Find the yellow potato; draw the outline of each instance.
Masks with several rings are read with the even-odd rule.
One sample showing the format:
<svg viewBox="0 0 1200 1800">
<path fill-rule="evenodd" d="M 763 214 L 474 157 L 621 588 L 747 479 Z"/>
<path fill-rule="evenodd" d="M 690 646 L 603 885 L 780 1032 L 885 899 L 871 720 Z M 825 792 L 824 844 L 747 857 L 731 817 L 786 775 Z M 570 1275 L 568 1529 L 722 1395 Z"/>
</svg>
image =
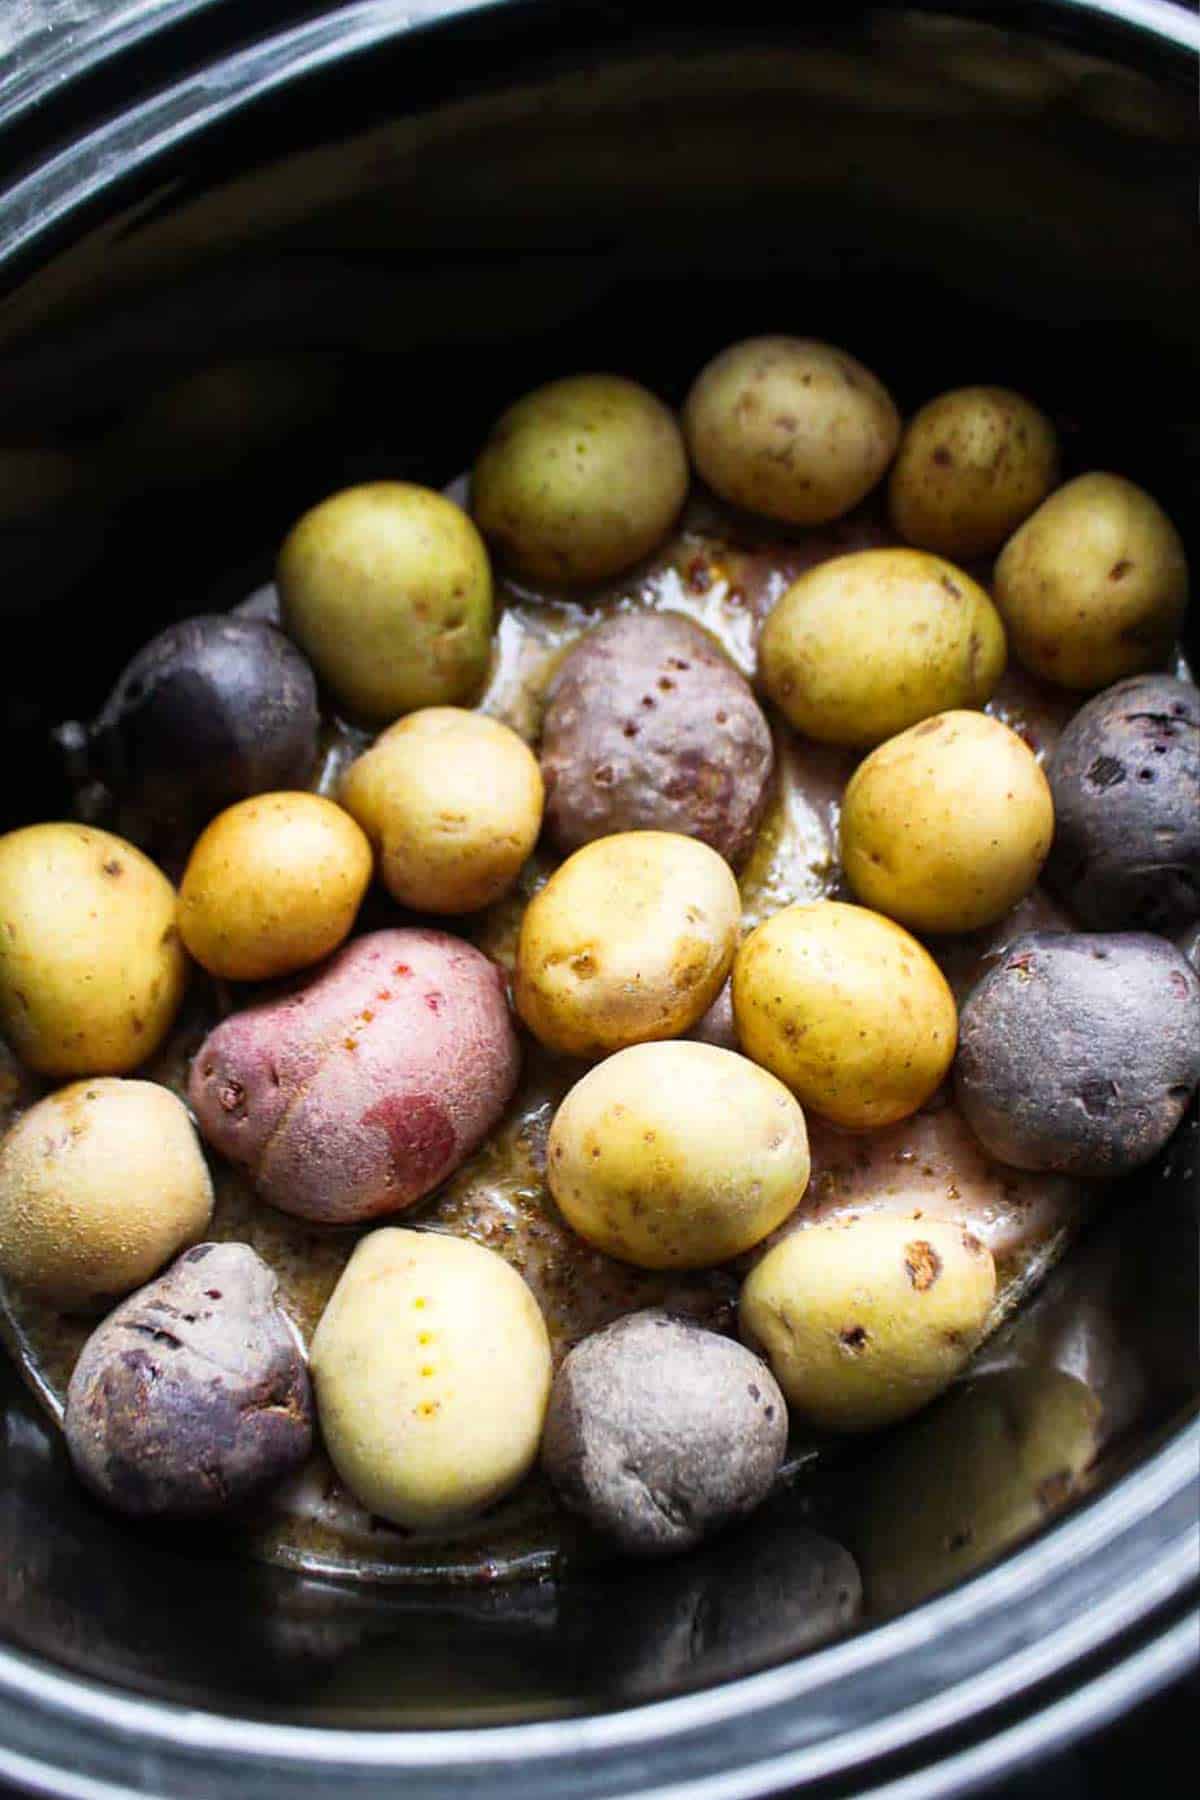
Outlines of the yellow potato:
<svg viewBox="0 0 1200 1800">
<path fill-rule="evenodd" d="M 684 408 L 684 432 L 693 463 L 707 484 L 721 497 L 740 507 L 792 524 L 815 525 L 836 518 L 853 508 L 878 482 L 896 450 L 901 424 L 892 398 L 874 375 L 847 353 L 816 340 L 771 335 L 744 341 L 721 352 L 702 370 L 691 389 Z"/>
<path fill-rule="evenodd" d="M 190 953 L 212 974 L 231 980 L 265 980 L 307 967 L 333 952 L 348 936 L 372 875 L 372 854 L 366 835 L 345 810 L 328 800 L 306 792 L 279 792 L 254 796 L 227 809 L 209 824 L 193 848 L 179 891 L 179 930 Z"/>
<path fill-rule="evenodd" d="M 807 1187 L 810 1163 L 804 1112 L 778 1080 L 735 1052 L 692 1041 L 636 1045 L 598 1064 L 570 1090 L 554 1118 L 547 1146 L 547 1177 L 552 1195 L 569 1223 L 583 1238 L 611 1256 L 649 1269 L 697 1269 L 724 1262 L 761 1241 L 793 1211 Z"/>
<path fill-rule="evenodd" d="M 1099 689 L 1129 675 L 1162 666 L 1174 642 L 1188 602 L 1188 572 L 1182 543 L 1171 521 L 1147 492 L 1114 474 L 1092 473 L 1078 477 L 1053 493 L 1008 541 L 995 567 L 994 595 L 1017 656 L 1033 672 L 1076 691 Z"/>
<path fill-rule="evenodd" d="M 277 575 L 282 621 L 341 707 L 367 722 L 385 724 L 419 707 L 469 701 L 479 688 L 488 665 L 492 624 L 492 578 L 486 551 L 475 527 L 459 507 L 432 490 L 409 483 L 382 481 L 346 489 L 309 510 L 292 529 L 280 552 Z"/>
<path fill-rule="evenodd" d="M 684 835 L 646 831 L 615 834 L 589 843 L 569 857 L 528 905 L 521 924 L 514 975 L 514 1000 L 521 1018 L 542 1044 L 568 1055 L 600 1057 L 634 1044 L 681 1035 L 697 1022 L 716 998 L 732 963 L 740 917 L 740 894 L 729 866 L 709 847 Z"/>
<path fill-rule="evenodd" d="M 21 1117 L 0 1145 L 0 1272 L 61 1308 L 93 1310 L 145 1284 L 182 1249 L 202 1238 L 212 1214 L 213 1189 L 201 1147 L 184 1104 L 166 1088 L 147 1081 L 96 1078 L 74 1083 L 46 1097 Z"/>
<path fill-rule="evenodd" d="M 760 639 L 759 664 L 763 688 L 798 730 L 819 741 L 867 748 L 935 713 L 956 706 L 981 706 L 990 698 L 1005 668 L 1006 645 L 1000 618 L 984 590 L 962 571 L 936 556 L 909 549 L 875 549 L 832 558 L 802 575 L 789 587 L 769 615 Z"/>
<path fill-rule="evenodd" d="M 948 1072 L 957 1040 L 957 1014 L 953 995 L 943 975 L 925 949 L 899 925 L 861 907 L 828 901 L 784 908 L 756 928 L 738 950 L 733 973 L 733 1006 L 739 1041 L 745 1054 L 772 1071 L 809 1109 L 843 1127 L 872 1128 L 891 1124 L 913 1113 L 931 1096 Z"/>
<path fill-rule="evenodd" d="M 1010 728 L 980 712 L 950 711 L 927 720 L 881 745 L 861 763 L 844 792 L 840 830 L 841 861 L 850 887 L 865 905 L 896 919 L 918 932 L 970 932 L 998 921 L 1032 889 L 1049 850 L 1055 824 L 1050 788 L 1032 751 Z"/>
<path fill-rule="evenodd" d="M 176 894 L 166 876 L 133 845 L 107 832 L 71 823 L 45 823 L 0 836 L 0 1029 L 19 1058 L 38 1073 L 53 1077 L 127 1073 L 155 1053 L 174 1020 L 186 986 L 188 965 L 176 927 Z"/>
<path fill-rule="evenodd" d="M 1000 387 L 973 386 L 941 394 L 918 410 L 905 429 L 888 483 L 889 514 L 896 531 L 909 543 L 950 558 L 971 559 L 992 555 L 1047 496 L 1058 480 L 1058 444 L 1054 427 L 1046 416 L 1021 395 Z"/>
<path fill-rule="evenodd" d="M 873 1216 L 797 1229 L 768 1251 L 743 1284 L 739 1306 L 740 1331 L 747 1344 L 766 1355 L 793 1417 L 832 1431 L 853 1432 L 879 1428 L 905 1418 L 930 1402 L 963 1369 L 983 1335 L 995 1299 L 996 1279 L 992 1254 L 962 1226 L 917 1216 L 910 1218 Z"/>
<path fill-rule="evenodd" d="M 500 1256 L 476 1243 L 436 1233 L 389 1228 L 372 1232 L 357 1244 L 311 1340 L 310 1364 L 324 1443 L 342 1480 L 369 1511 L 411 1530 L 430 1530 L 459 1523 L 484 1511 L 521 1481 L 536 1457 L 551 1384 L 551 1355 L 547 1331 L 536 1301 L 522 1279 Z"/>
<path fill-rule="evenodd" d="M 543 811 L 543 783 L 537 759 L 512 729 L 492 718 L 454 708 L 430 708 L 411 714 L 384 733 L 350 768 L 340 788 L 342 803 L 363 828 L 376 851 L 383 883 L 400 904 L 427 912 L 458 915 L 487 906 L 508 891 L 537 842 Z"/>
</svg>

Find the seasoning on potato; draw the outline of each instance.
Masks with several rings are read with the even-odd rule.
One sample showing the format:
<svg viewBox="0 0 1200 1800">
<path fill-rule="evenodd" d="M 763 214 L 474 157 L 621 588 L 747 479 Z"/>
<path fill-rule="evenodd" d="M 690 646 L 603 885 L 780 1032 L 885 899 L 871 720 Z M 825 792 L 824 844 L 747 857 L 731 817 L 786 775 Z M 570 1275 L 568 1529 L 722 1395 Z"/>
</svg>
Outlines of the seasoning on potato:
<svg viewBox="0 0 1200 1800">
<path fill-rule="evenodd" d="M 860 907 L 825 901 L 784 908 L 757 927 L 739 948 L 733 972 L 733 1002 L 738 1038 L 745 1054 L 777 1076 L 807 1108 L 840 1125 L 858 1129 L 886 1126 L 918 1110 L 940 1085 L 953 1060 L 957 1029 L 955 1001 L 945 978 L 925 949 L 895 922 Z"/>
<path fill-rule="evenodd" d="M 990 716 L 970 711 L 950 711 L 929 719 L 879 746 L 861 763 L 844 792 L 840 828 L 841 859 L 848 883 L 861 902 L 919 932 L 969 932 L 997 922 L 1033 888 L 1051 845 L 1054 809 L 1049 787 L 1034 754 L 1017 734 Z"/>
<path fill-rule="evenodd" d="M 350 767 L 342 783 L 340 800 L 365 832 L 378 856 L 381 881 L 402 905 L 437 914 L 463 914 L 487 906 L 507 893 L 536 844 L 542 821 L 543 783 L 536 758 L 515 732 L 495 719 L 460 709 L 441 707 L 414 712 L 389 729 Z"/>
<path fill-rule="evenodd" d="M 404 482 L 382 481 L 343 490 L 308 511 L 293 528 L 279 554 L 277 577 L 283 625 L 307 655 L 339 706 L 366 723 L 386 724 L 419 707 L 470 702 L 482 682 L 489 659 L 493 609 L 491 567 L 477 530 L 463 511 L 435 491 Z"/>
<path fill-rule="evenodd" d="M 993 593 L 1015 653 L 1031 671 L 1067 688 L 1089 691 L 1162 664 L 1174 643 L 1187 604 L 1189 576 L 1183 547 L 1175 527 L 1151 496 L 1131 482 L 1111 473 L 1085 473 L 1053 493 L 1007 542 L 995 568 Z"/>
<path fill-rule="evenodd" d="M 924 1407 L 962 1371 L 982 1336 L 995 1299 L 996 1277 L 992 1254 L 962 1226 L 919 1216 L 913 1218 L 868 1216 L 841 1223 L 803 1227 L 790 1233 L 764 1256 L 743 1284 L 738 1313 L 743 1340 L 766 1354 L 795 1419 L 835 1432 L 858 1432 L 890 1425 Z"/>
<path fill-rule="evenodd" d="M 712 849 L 688 837 L 664 832 L 628 832 L 596 840 L 567 859 L 528 905 L 521 924 L 514 980 L 514 1002 L 522 1020 L 543 1044 L 564 1054 L 598 1058 L 637 1043 L 678 1036 L 695 1024 L 715 999 L 731 967 L 740 917 L 740 896 L 730 868 Z"/>
<path fill-rule="evenodd" d="M 646 1268 L 701 1268 L 727 1261 L 762 1240 L 794 1210 L 807 1186 L 810 1165 L 806 1125 L 800 1105 L 778 1080 L 737 1053 L 692 1041 L 634 1046 L 600 1063 L 572 1087 L 553 1118 L 547 1149 L 547 1179 L 553 1198 L 572 1227 L 589 1242 L 613 1257 Z"/>
<path fill-rule="evenodd" d="M 311 1345 L 311 1364 L 322 1434 L 334 1466 L 349 1489 L 372 1513 L 411 1530 L 434 1530 L 476 1517 L 518 1484 L 536 1459 L 551 1382 L 551 1355 L 547 1331 L 537 1303 L 520 1276 L 498 1254 L 474 1242 L 436 1233 L 391 1228 L 373 1232 L 358 1244 L 320 1320 Z"/>
<path fill-rule="evenodd" d="M 981 707 L 991 696 L 1006 666 L 1005 636 L 998 614 L 984 590 L 955 565 L 918 550 L 882 548 L 833 557 L 804 573 L 788 588 L 769 615 L 760 638 L 759 665 L 764 690 L 799 731 L 820 741 L 856 747 L 871 747 L 931 715 L 955 707 Z"/>
<path fill-rule="evenodd" d="M 41 1075 L 60 1078 L 91 1074 L 125 1074 L 147 1060 L 159 1047 L 175 1019 L 186 986 L 188 966 L 176 926 L 176 892 L 165 875 L 133 845 L 111 833 L 72 823 L 46 823 L 23 828 L 0 837 L 0 1029 L 22 1062 Z"/>
</svg>

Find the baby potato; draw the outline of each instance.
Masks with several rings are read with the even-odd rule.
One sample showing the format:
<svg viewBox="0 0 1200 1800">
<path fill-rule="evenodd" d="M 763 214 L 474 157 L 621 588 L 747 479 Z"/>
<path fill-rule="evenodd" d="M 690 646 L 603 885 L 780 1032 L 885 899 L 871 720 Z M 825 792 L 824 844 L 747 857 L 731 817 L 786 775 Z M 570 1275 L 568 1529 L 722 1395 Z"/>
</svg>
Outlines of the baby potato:
<svg viewBox="0 0 1200 1800">
<path fill-rule="evenodd" d="M 806 1189 L 810 1166 L 806 1125 L 800 1105 L 778 1080 L 737 1053 L 693 1041 L 638 1045 L 619 1053 L 588 1072 L 567 1094 L 552 1122 L 547 1151 L 547 1178 L 552 1195 L 571 1226 L 592 1245 L 621 1260 L 651 1269 L 693 1269 L 724 1262 L 761 1241 L 792 1212 Z"/>
<path fill-rule="evenodd" d="M 361 1239 L 336 1286 L 311 1342 L 310 1363 L 323 1439 L 341 1479 L 369 1511 L 408 1529 L 429 1530 L 461 1523 L 486 1510 L 520 1481 L 536 1458 L 551 1385 L 551 1354 L 546 1326 L 534 1297 L 520 1276 L 499 1255 L 474 1242 L 437 1233 L 387 1228 Z"/>
<path fill-rule="evenodd" d="M 740 894 L 729 866 L 708 846 L 678 833 L 624 832 L 591 842 L 569 857 L 528 905 L 521 924 L 514 977 L 514 1003 L 525 1024 L 547 1047 L 568 1055 L 600 1057 L 637 1043 L 678 1036 L 695 1024 L 716 998 L 732 963 L 740 917 Z"/>
<path fill-rule="evenodd" d="M 684 406 L 684 431 L 692 461 L 705 482 L 721 497 L 738 506 L 791 524 L 816 525 L 837 518 L 855 506 L 878 482 L 896 450 L 901 424 L 892 398 L 874 375 L 847 353 L 816 340 L 767 335 L 734 344 L 710 361 L 695 380 Z"/>
<path fill-rule="evenodd" d="M 1001 387 L 972 386 L 943 393 L 920 408 L 905 428 L 889 479 L 888 500 L 891 523 L 906 542 L 951 558 L 970 559 L 994 555 L 1012 533 L 1048 495 L 1058 479 L 1058 443 L 1054 427 L 1042 412 L 1020 394 Z"/>
<path fill-rule="evenodd" d="M 584 374 L 554 381 L 524 396 L 506 411 L 492 429 L 472 472 L 470 509 L 481 531 L 507 566 L 529 581 L 571 585 L 595 583 L 624 571 L 650 553 L 666 537 L 683 504 L 688 484 L 688 467 L 680 431 L 673 414 L 649 391 L 628 379 L 606 374 Z"/>
<path fill-rule="evenodd" d="M 1089 691 L 1162 664 L 1173 644 L 1187 604 L 1188 572 L 1182 543 L 1170 520 L 1148 493 L 1119 476 L 1098 472 L 1077 477 L 1051 495 L 1006 544 L 995 567 L 994 596 L 1018 657 L 1031 671 L 1068 688 Z"/>
<path fill-rule="evenodd" d="M 371 847 L 363 831 L 341 807 L 314 794 L 281 792 L 252 797 L 225 810 L 206 828 L 193 849 L 179 891 L 179 929 L 188 950 L 209 973 L 228 980 L 266 980 L 310 966 L 330 954 L 348 937 L 372 874 Z"/>
<path fill-rule="evenodd" d="M 72 823 L 44 823 L 0 836 L 0 1030 L 23 1063 L 42 1075 L 59 1078 L 88 1074 L 126 1074 L 156 1052 L 175 1018 L 186 984 L 188 966 L 176 926 L 176 893 L 164 874 L 132 844 L 107 832 Z"/>
<path fill-rule="evenodd" d="M 963 1369 L 983 1335 L 996 1295 L 996 1277 L 992 1254 L 967 1229 L 946 1221 L 878 1215 L 794 1230 L 764 1256 L 744 1282 L 738 1307 L 742 1339 L 766 1355 L 794 1418 L 837 1432 L 867 1431 L 891 1424 L 923 1408 Z"/>
<path fill-rule="evenodd" d="M 1015 732 L 985 714 L 952 710 L 929 719 L 881 745 L 861 763 L 844 792 L 840 830 L 841 857 L 848 884 L 864 904 L 922 932 L 967 932 L 996 922 L 1032 889 L 1050 848 L 1054 822 L 1050 788 L 1033 753 Z"/>
<path fill-rule="evenodd" d="M 489 660 L 493 610 L 491 568 L 478 532 L 462 509 L 432 490 L 405 482 L 381 481 L 343 490 L 308 511 L 293 528 L 279 554 L 277 577 L 283 626 L 308 657 L 340 707 L 365 722 L 384 724 L 420 707 L 469 701 L 481 684 Z"/>
<path fill-rule="evenodd" d="M 425 912 L 453 915 L 474 911 L 500 898 L 511 887 L 538 839 L 543 811 L 543 783 L 537 759 L 515 732 L 495 719 L 460 709 L 443 707 L 420 710 L 395 724 L 349 769 L 342 783 L 340 800 L 366 833 L 376 851 L 383 883 L 400 904 Z"/>
<path fill-rule="evenodd" d="M 181 1250 L 203 1235 L 212 1214 L 213 1190 L 204 1156 L 184 1104 L 167 1089 L 153 1082 L 98 1077 L 74 1083 L 47 1096 L 23 1114 L 0 1144 L 0 1269 L 6 1277 L 66 1310 L 91 1310 L 144 1284 Z"/>
<path fill-rule="evenodd" d="M 1005 668 L 1006 644 L 1001 620 L 985 591 L 959 568 L 923 551 L 882 548 L 835 557 L 806 572 L 789 587 L 769 615 L 760 638 L 760 672 L 765 690 L 799 731 L 822 742 L 869 748 L 935 713 L 954 707 L 980 707 L 990 698 Z"/>
<path fill-rule="evenodd" d="M 889 1125 L 917 1111 L 940 1085 L 953 1059 L 957 1033 L 956 1003 L 944 976 L 922 945 L 892 921 L 858 906 L 827 901 L 784 908 L 756 928 L 738 950 L 733 973 L 733 1004 L 739 1041 L 746 1055 L 772 1071 L 809 1110 L 850 1129 Z"/>
</svg>

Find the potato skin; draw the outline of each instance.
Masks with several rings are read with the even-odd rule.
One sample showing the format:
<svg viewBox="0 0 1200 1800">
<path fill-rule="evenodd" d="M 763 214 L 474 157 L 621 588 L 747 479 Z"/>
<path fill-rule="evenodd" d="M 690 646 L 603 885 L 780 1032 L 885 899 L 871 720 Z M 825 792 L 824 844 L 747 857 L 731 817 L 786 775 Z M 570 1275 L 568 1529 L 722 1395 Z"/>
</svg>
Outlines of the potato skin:
<svg viewBox="0 0 1200 1800">
<path fill-rule="evenodd" d="M 1174 944 L 1148 933 L 1086 934 L 1033 932 L 1018 937 L 963 1002 L 955 1075 L 956 1097 L 968 1124 L 993 1156 L 1018 1168 L 1097 1177 L 1120 1176 L 1154 1158 L 1178 1125 L 1200 1078 L 1200 979 Z"/>
<path fill-rule="evenodd" d="M 756 1508 L 767 1497 L 781 1465 L 787 1442 L 787 1408 L 776 1382 L 758 1358 L 740 1344 L 687 1320 L 654 1308 L 626 1316 L 574 1347 L 558 1371 L 552 1389 L 542 1448 L 542 1464 L 564 1502 L 630 1555 L 653 1556 L 682 1552 Z"/>
<path fill-rule="evenodd" d="M 491 571 L 484 545 L 467 515 L 438 493 L 410 483 L 383 481 L 357 486 L 335 494 L 307 512 L 292 529 L 278 556 L 277 578 L 283 626 L 303 650 L 341 708 L 367 723 L 384 724 L 420 707 L 469 701 L 481 684 L 489 659 L 493 609 Z"/>
<path fill-rule="evenodd" d="M 733 970 L 733 1003 L 738 1039 L 746 1055 L 784 1081 L 805 1107 L 838 1124 L 857 1129 L 889 1125 L 919 1109 L 940 1085 L 953 1060 L 957 1030 L 955 1001 L 943 974 L 921 945 L 893 921 L 860 907 L 826 901 L 784 908 L 758 926 L 739 948 Z"/>
<path fill-rule="evenodd" d="M 806 1125 L 800 1106 L 781 1083 L 737 1053 L 692 1041 L 634 1046 L 593 1067 L 567 1094 L 553 1120 L 547 1146 L 547 1178 L 552 1196 L 572 1227 L 586 1240 L 613 1257 L 646 1268 L 699 1269 L 726 1261 L 761 1241 L 792 1212 L 806 1189 L 810 1167 Z"/>
<path fill-rule="evenodd" d="M 1085 925 L 1098 930 L 1142 927 L 1172 935 L 1200 914 L 1200 693 L 1189 683 L 1161 675 L 1144 675 L 1114 685 L 1084 705 L 1067 726 L 1049 756 L 1046 769 L 1055 807 L 1055 835 L 1045 879 Z"/>
<path fill-rule="evenodd" d="M 722 351 L 701 370 L 686 400 L 683 419 L 689 453 L 698 472 L 718 495 L 738 506 L 791 524 L 816 525 L 837 518 L 855 506 L 880 480 L 899 442 L 900 420 L 891 397 L 875 376 L 846 352 L 816 340 L 774 335 L 745 340 Z"/>
<path fill-rule="evenodd" d="M 536 1458 L 551 1382 L 551 1354 L 546 1326 L 534 1297 L 517 1272 L 497 1254 L 470 1240 L 393 1228 L 373 1232 L 359 1243 L 335 1289 L 312 1341 L 311 1364 L 323 1437 L 340 1477 L 369 1511 L 409 1529 L 428 1530 L 459 1523 L 483 1511 L 519 1483 Z"/>
<path fill-rule="evenodd" d="M 519 1071 L 519 1050 L 500 970 L 471 945 L 436 930 L 400 929 L 366 935 L 347 946 L 313 976 L 285 995 L 235 1013 L 214 1028 L 192 1061 L 188 1095 L 203 1134 L 212 1147 L 248 1171 L 261 1198 L 287 1212 L 328 1223 L 349 1223 L 404 1209 L 434 1190 L 488 1134 L 511 1096 Z"/>
<path fill-rule="evenodd" d="M 443 707 L 419 710 L 391 727 L 349 768 L 341 786 L 341 802 L 366 833 L 378 856 L 381 881 L 401 904 L 425 912 L 462 915 L 490 904 L 509 890 L 536 844 L 542 821 L 543 785 L 536 758 L 515 732 L 497 720 L 460 709 Z"/>
<path fill-rule="evenodd" d="M 618 615 L 593 628 L 568 653 L 548 688 L 540 755 L 547 796 L 547 825 L 557 847 L 568 853 L 595 839 L 619 832 L 650 829 L 698 837 L 736 867 L 750 851 L 766 803 L 774 758 L 770 729 L 747 683 L 705 631 L 683 616 L 648 612 Z"/>
<path fill-rule="evenodd" d="M 798 731 L 821 741 L 866 749 L 936 713 L 956 707 L 981 707 L 991 696 L 1006 666 L 1004 626 L 985 591 L 958 567 L 919 550 L 883 548 L 835 557 L 806 572 L 788 588 L 768 617 L 760 639 L 759 662 L 761 685 Z"/>
<path fill-rule="evenodd" d="M 982 1335 L 995 1297 L 995 1268 L 990 1252 L 962 1226 L 929 1219 L 875 1216 L 796 1230 L 774 1246 L 752 1271 L 740 1292 L 739 1321 L 743 1340 L 766 1354 L 795 1418 L 834 1432 L 858 1432 L 890 1425 L 927 1405 L 965 1366 Z"/>
<path fill-rule="evenodd" d="M 307 792 L 280 792 L 251 797 L 226 810 L 209 824 L 194 847 L 179 889 L 179 931 L 191 956 L 213 975 L 230 980 L 267 980 L 308 967 L 332 953 L 349 935 L 372 874 L 372 855 L 367 837 L 347 812 L 329 800 Z"/>
<path fill-rule="evenodd" d="M 604 374 L 584 374 L 556 380 L 521 397 L 495 423 L 472 471 L 470 505 L 478 527 L 505 565 L 527 580 L 572 586 L 599 582 L 628 568 L 649 554 L 668 534 L 687 496 L 688 470 L 682 438 L 674 416 L 652 393 L 626 378 Z"/>
<path fill-rule="evenodd" d="M 565 1054 L 595 1058 L 643 1042 L 679 1036 L 697 1022 L 717 996 L 732 963 L 740 914 L 740 896 L 730 867 L 709 847 L 679 834 L 630 831 L 588 844 L 565 861 L 526 908 L 519 935 L 513 998 L 522 1020 L 544 1045 Z"/>
<path fill-rule="evenodd" d="M 840 827 L 841 858 L 847 881 L 861 902 L 919 932 L 967 932 L 997 922 L 1033 888 L 1050 847 L 1053 831 L 1053 806 L 1049 786 L 1031 749 L 1005 725 L 979 712 L 951 711 L 933 717 L 881 745 L 860 764 L 844 793 Z"/>
<path fill-rule="evenodd" d="M 1016 655 L 1033 672 L 1070 689 L 1090 691 L 1162 664 L 1175 640 L 1188 600 L 1188 571 L 1182 543 L 1170 520 L 1148 493 L 1117 475 L 1097 472 L 1077 477 L 1053 493 L 1008 541 L 995 567 L 993 593 Z"/>
<path fill-rule="evenodd" d="M 1024 396 L 1002 387 L 972 386 L 945 392 L 922 406 L 905 427 L 889 478 L 888 501 L 891 522 L 904 541 L 947 557 L 968 560 L 993 555 L 1051 491 L 1058 479 L 1059 459 L 1057 435 L 1049 419 Z"/>
<path fill-rule="evenodd" d="M 312 1446 L 312 1398 L 302 1350 L 294 1328 L 276 1304 L 276 1276 L 246 1244 L 226 1242 L 199 1245 L 182 1256 L 162 1277 L 129 1298 L 99 1326 L 84 1346 L 69 1385 L 64 1426 L 74 1469 L 89 1488 L 114 1509 L 136 1518 L 198 1520 L 224 1514 L 249 1503 L 304 1462 Z"/>
<path fill-rule="evenodd" d="M 156 1052 L 174 1020 L 186 986 L 188 965 L 176 928 L 176 892 L 164 874 L 134 846 L 111 833 L 72 823 L 45 823 L 0 836 L 0 1029 L 22 1062 L 40 1074 L 61 1079 L 86 1074 L 123 1075 Z"/>
<path fill-rule="evenodd" d="M 144 1284 L 186 1245 L 202 1237 L 212 1214 L 213 1189 L 201 1147 L 186 1110 L 173 1093 L 154 1082 L 95 1077 L 54 1091 L 24 1113 L 0 1143 L 0 1271 L 63 1310 L 94 1310 Z"/>
</svg>

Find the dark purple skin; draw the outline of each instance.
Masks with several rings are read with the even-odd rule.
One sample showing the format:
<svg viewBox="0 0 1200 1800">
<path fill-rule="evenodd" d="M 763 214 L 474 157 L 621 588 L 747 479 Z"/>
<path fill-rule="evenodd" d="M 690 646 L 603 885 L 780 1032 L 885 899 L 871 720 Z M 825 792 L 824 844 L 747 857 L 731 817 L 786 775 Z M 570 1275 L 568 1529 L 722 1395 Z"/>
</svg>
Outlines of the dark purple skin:
<svg viewBox="0 0 1200 1800">
<path fill-rule="evenodd" d="M 1045 764 L 1055 806 L 1055 838 L 1045 872 L 1046 881 L 1087 927 L 1104 930 L 1142 928 L 1173 935 L 1200 914 L 1200 692 L 1188 682 L 1153 673 L 1122 681 L 1093 698 L 1071 719 Z"/>
<path fill-rule="evenodd" d="M 961 1010 L 954 1076 L 957 1103 L 971 1128 L 992 1156 L 1017 1168 L 1087 1177 L 1118 1177 L 1153 1159 L 1179 1124 L 1200 1078 L 1200 979 L 1180 951 L 1166 939 L 1146 933 L 1094 934 L 1032 932 L 1016 938 L 1003 957 L 971 990 Z"/>
<path fill-rule="evenodd" d="M 130 1517 L 183 1520 L 215 1517 L 244 1506 L 306 1461 L 313 1442 L 313 1404 L 306 1363 L 296 1335 L 276 1302 L 276 1277 L 248 1245 L 210 1242 L 187 1251 L 160 1277 L 124 1301 L 87 1340 L 70 1381 L 64 1425 L 68 1450 L 78 1475 L 101 1500 Z"/>
<path fill-rule="evenodd" d="M 548 689 L 540 757 L 546 792 L 546 822 L 555 844 L 566 853 L 611 833 L 649 828 L 700 838 L 736 866 L 749 853 L 765 805 L 774 761 L 770 729 L 747 682 L 703 629 L 679 615 L 648 612 L 614 616 L 592 629 L 569 651 Z"/>
</svg>

